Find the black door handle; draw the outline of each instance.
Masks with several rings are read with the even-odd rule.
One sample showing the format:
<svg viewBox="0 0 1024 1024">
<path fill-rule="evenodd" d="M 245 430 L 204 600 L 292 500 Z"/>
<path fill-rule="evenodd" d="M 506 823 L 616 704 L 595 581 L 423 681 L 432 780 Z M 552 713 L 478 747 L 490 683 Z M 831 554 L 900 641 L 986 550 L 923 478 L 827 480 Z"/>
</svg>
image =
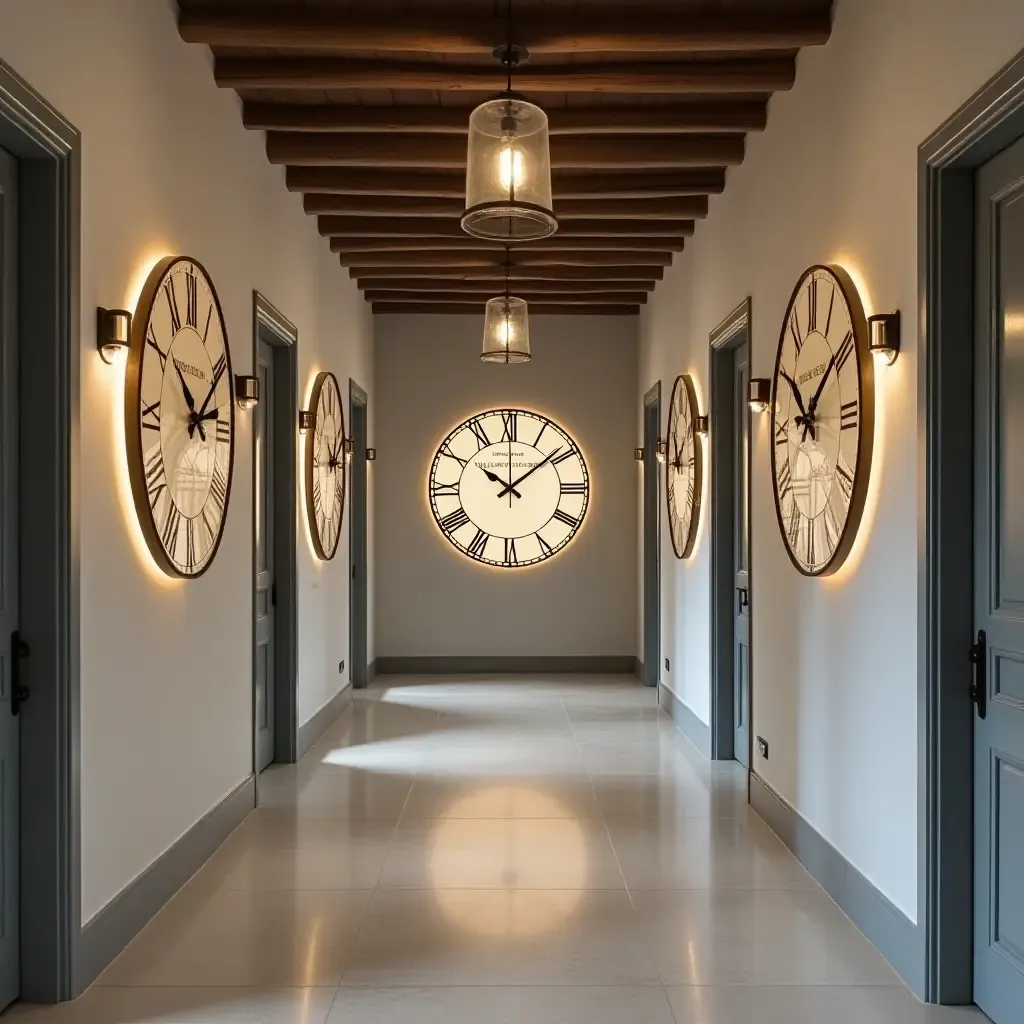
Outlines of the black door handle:
<svg viewBox="0 0 1024 1024">
<path fill-rule="evenodd" d="M 10 683 L 11 683 L 10 708 L 12 715 L 18 715 L 21 705 L 29 696 L 29 689 L 21 683 L 21 661 L 30 655 L 30 649 L 27 643 L 21 639 L 19 632 L 16 630 L 12 632 L 10 640 L 11 660 Z"/>
<path fill-rule="evenodd" d="M 987 636 L 985 630 L 979 630 L 976 643 L 970 648 L 970 659 L 974 667 L 974 678 L 971 688 L 971 699 L 977 705 L 978 718 L 985 719 L 987 714 Z"/>
<path fill-rule="evenodd" d="M 741 611 L 749 606 L 749 593 L 747 588 L 737 588 L 737 592 L 739 597 L 739 608 Z"/>
</svg>

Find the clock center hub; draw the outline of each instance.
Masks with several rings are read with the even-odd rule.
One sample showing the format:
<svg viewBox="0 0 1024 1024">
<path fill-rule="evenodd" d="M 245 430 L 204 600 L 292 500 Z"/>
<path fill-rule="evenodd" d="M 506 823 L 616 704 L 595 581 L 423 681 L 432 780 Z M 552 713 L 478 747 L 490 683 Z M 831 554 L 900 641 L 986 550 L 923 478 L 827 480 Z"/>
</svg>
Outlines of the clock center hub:
<svg viewBox="0 0 1024 1024">
<path fill-rule="evenodd" d="M 482 448 L 468 462 L 462 473 L 459 486 L 460 501 L 470 519 L 480 528 L 492 536 L 518 538 L 535 534 L 547 524 L 558 506 L 560 497 L 560 478 L 551 461 L 545 462 L 546 455 L 535 447 L 519 442 L 504 442 Z M 502 494 L 511 483 L 515 490 Z"/>
</svg>

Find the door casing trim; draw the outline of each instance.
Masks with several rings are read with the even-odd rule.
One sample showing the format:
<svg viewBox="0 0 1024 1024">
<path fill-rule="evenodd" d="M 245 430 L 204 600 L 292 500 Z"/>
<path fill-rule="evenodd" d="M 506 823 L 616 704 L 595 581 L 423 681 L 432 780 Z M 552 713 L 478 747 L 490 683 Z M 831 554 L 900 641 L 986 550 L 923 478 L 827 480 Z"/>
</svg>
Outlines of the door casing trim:
<svg viewBox="0 0 1024 1024">
<path fill-rule="evenodd" d="M 350 669 L 349 680 L 352 690 L 365 688 L 369 683 L 369 591 L 368 587 L 369 569 L 369 504 L 366 448 L 368 440 L 366 435 L 361 451 L 357 449 L 354 453 L 350 471 L 354 478 L 358 463 L 362 466 L 363 486 L 362 491 L 363 507 L 361 516 L 363 534 L 362 559 L 363 580 L 357 580 L 355 575 L 359 568 L 354 558 L 354 540 L 356 536 L 355 487 L 350 486 L 349 515 L 349 551 L 350 573 L 349 608 L 349 651 Z M 357 664 L 354 655 L 354 632 L 352 628 L 355 617 L 355 603 L 352 598 L 355 589 L 352 585 L 353 580 L 361 584 L 363 603 L 364 635 L 362 639 L 364 657 L 361 665 Z M 349 421 L 353 426 L 354 438 L 355 407 L 362 408 L 364 433 L 368 434 L 369 422 L 368 393 L 350 377 L 349 382 Z"/>
<path fill-rule="evenodd" d="M 645 686 L 658 687 L 661 677 L 662 637 L 661 614 L 662 605 L 660 560 L 661 530 L 661 505 L 660 468 L 656 455 L 656 446 L 661 428 L 661 381 L 659 380 L 645 393 L 643 403 L 643 425 L 642 532 L 642 559 L 643 573 L 642 596 L 642 650 L 643 682 Z M 649 615 L 647 610 L 648 590 L 648 574 L 647 508 L 648 474 L 653 474 L 657 494 L 654 503 L 654 540 L 655 574 L 653 589 L 657 596 L 657 615 Z M 657 426 L 653 437 L 649 437 L 647 431 L 648 414 L 651 408 L 657 409 Z M 652 639 L 652 631 L 657 636 Z"/>
</svg>

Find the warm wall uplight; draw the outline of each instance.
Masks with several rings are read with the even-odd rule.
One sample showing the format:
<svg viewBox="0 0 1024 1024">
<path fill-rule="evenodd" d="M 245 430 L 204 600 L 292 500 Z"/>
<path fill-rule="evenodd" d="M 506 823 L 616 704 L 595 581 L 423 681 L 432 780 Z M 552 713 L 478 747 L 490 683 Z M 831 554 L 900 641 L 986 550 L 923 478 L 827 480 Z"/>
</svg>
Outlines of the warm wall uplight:
<svg viewBox="0 0 1024 1024">
<path fill-rule="evenodd" d="M 872 315 L 868 318 L 870 345 L 870 350 L 872 354 L 879 357 L 889 365 L 894 363 L 900 351 L 901 318 L 899 310 L 892 313 Z"/>
<path fill-rule="evenodd" d="M 299 415 L 299 430 L 301 434 L 305 434 L 309 430 L 313 428 L 315 424 L 315 413 L 311 410 L 300 410 Z"/>
<path fill-rule="evenodd" d="M 764 413 L 769 409 L 771 398 L 771 381 L 766 378 L 751 378 L 748 387 L 748 401 L 751 411 L 758 413 Z"/>
<path fill-rule="evenodd" d="M 639 462 L 643 462 L 644 458 L 644 450 L 641 446 L 634 449 L 634 457 L 635 461 Z"/>
<path fill-rule="evenodd" d="M 97 307 L 97 348 L 104 361 L 109 364 L 126 362 L 129 349 L 132 315 L 128 310 Z"/>
<path fill-rule="evenodd" d="M 351 439 L 345 439 L 343 446 L 344 456 L 346 463 L 350 463 L 353 457 L 355 449 L 354 441 Z"/>
<path fill-rule="evenodd" d="M 695 420 L 695 431 L 699 436 L 706 437 L 709 432 L 709 419 L 708 415 L 698 415 Z"/>
<path fill-rule="evenodd" d="M 656 456 L 659 463 L 666 463 L 668 445 L 666 440 L 659 438 L 656 443 Z"/>
<path fill-rule="evenodd" d="M 377 455 L 377 449 L 369 446 L 366 450 L 366 461 L 371 462 L 376 461 Z"/>
</svg>

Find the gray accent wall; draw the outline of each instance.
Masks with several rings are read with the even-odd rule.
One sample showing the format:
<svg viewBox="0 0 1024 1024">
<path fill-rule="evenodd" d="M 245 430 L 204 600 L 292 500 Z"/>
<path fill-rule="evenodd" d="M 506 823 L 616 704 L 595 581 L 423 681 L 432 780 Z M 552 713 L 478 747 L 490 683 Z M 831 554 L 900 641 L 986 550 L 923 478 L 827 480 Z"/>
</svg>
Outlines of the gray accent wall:
<svg viewBox="0 0 1024 1024">
<path fill-rule="evenodd" d="M 637 608 L 636 550 L 638 465 L 634 462 L 637 373 L 637 325 L 635 317 L 539 316 L 531 317 L 532 362 L 508 366 L 480 363 L 482 317 L 449 315 L 419 316 L 375 316 L 376 461 L 373 465 L 375 495 L 377 655 L 383 668 L 393 658 L 622 657 L 634 657 Z M 455 425 L 477 412 L 500 407 L 518 407 L 542 413 L 564 426 L 580 445 L 591 475 L 591 503 L 584 525 L 573 542 L 547 563 L 508 571 L 478 564 L 453 548 L 433 521 L 427 496 L 428 474 L 436 449 Z"/>
</svg>

